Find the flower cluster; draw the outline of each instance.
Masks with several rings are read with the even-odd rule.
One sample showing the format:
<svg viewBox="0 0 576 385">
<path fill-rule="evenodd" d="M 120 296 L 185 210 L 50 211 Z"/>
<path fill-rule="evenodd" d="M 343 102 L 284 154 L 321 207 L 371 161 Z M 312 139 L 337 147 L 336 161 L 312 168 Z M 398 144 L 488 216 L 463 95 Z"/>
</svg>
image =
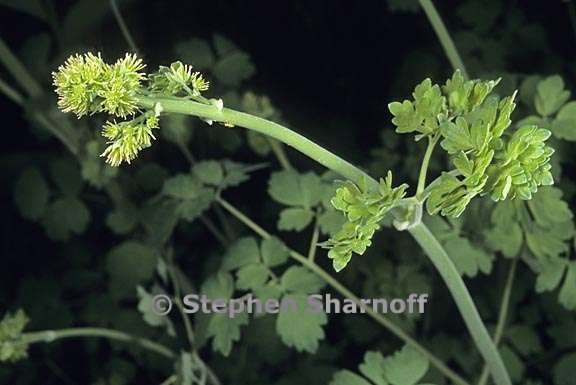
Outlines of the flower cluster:
<svg viewBox="0 0 576 385">
<path fill-rule="evenodd" d="M 15 362 L 27 357 L 27 351 L 28 345 L 22 339 L 22 333 L 29 320 L 23 311 L 21 309 L 13 315 L 6 314 L 0 324 L 0 362 Z"/>
<path fill-rule="evenodd" d="M 191 66 L 178 61 L 171 64 L 170 67 L 160 66 L 158 71 L 150 76 L 151 89 L 155 92 L 165 93 L 176 96 L 180 95 L 200 96 L 202 91 L 206 91 L 209 87 L 209 82 L 205 80 L 199 72 L 193 72 Z"/>
<path fill-rule="evenodd" d="M 119 166 L 123 161 L 130 163 L 142 149 L 150 147 L 153 139 L 155 139 L 152 130 L 159 127 L 159 121 L 158 117 L 153 115 L 147 117 L 143 115 L 134 120 L 117 123 L 116 121 L 108 121 L 104 126 L 102 134 L 108 141 L 108 146 L 101 156 L 106 158 L 107 163 L 113 166 Z"/>
<path fill-rule="evenodd" d="M 56 92 L 59 96 L 59 107 L 65 112 L 74 112 L 78 117 L 99 112 L 106 112 L 112 115 L 123 117 L 134 114 L 137 106 L 135 97 L 140 88 L 145 75 L 140 71 L 145 67 L 141 60 L 134 55 L 128 54 L 123 58 L 118 60 L 113 64 L 106 64 L 99 54 L 88 53 L 84 55 L 73 55 L 53 73 L 53 82 L 56 88 Z"/>
<path fill-rule="evenodd" d="M 343 212 L 346 217 L 347 221 L 336 235 L 321 245 L 330 249 L 328 255 L 333 261 L 334 270 L 340 271 L 347 265 L 354 253 L 362 255 L 371 244 L 371 240 L 374 234 L 380 227 L 380 223 L 388 212 L 405 196 L 406 184 L 396 187 L 392 187 L 392 175 L 390 171 L 385 179 L 380 180 L 378 191 L 368 191 L 365 186 L 358 186 L 349 181 L 337 189 L 336 194 L 331 201 L 332 205 L 338 210 Z"/>
<path fill-rule="evenodd" d="M 103 112 L 124 119 L 131 115 L 133 119 L 120 122 L 107 121 L 101 133 L 107 140 L 107 147 L 101 155 L 111 166 L 118 166 L 123 162 L 130 163 L 142 149 L 149 147 L 155 138 L 152 131 L 159 127 L 158 123 L 161 107 L 148 111 L 142 112 L 138 110 L 138 96 L 153 93 L 162 96 L 188 96 L 199 102 L 211 103 L 201 96 L 201 92 L 206 91 L 210 85 L 199 72 L 192 72 L 192 67 L 178 62 L 172 63 L 169 67 L 161 66 L 158 71 L 148 76 L 141 72 L 145 66 L 135 55 L 127 54 L 113 64 L 106 64 L 99 54 L 88 53 L 83 55 L 73 55 L 53 73 L 53 79 L 59 99 L 59 107 L 65 112 L 74 112 L 78 117 Z M 146 79 L 150 80 L 147 84 L 143 84 Z"/>
<path fill-rule="evenodd" d="M 431 214 L 440 213 L 445 216 L 458 217 L 475 196 L 489 195 L 495 201 L 518 198 L 529 199 L 539 186 L 553 184 L 549 161 L 554 150 L 544 144 L 550 135 L 550 131 L 534 126 L 525 126 L 510 135 L 506 131 L 511 123 L 510 117 L 515 107 L 515 94 L 501 99 L 491 93 L 499 81 L 464 80 L 459 70 L 441 87 L 433 84 L 427 79 L 415 88 L 413 101 L 395 102 L 388 106 L 394 117 L 393 122 L 397 127 L 397 132 L 418 132 L 417 139 L 424 136 L 442 138 L 440 145 L 449 155 L 455 169 L 443 174 L 429 189 L 426 204 L 427 211 Z"/>
</svg>

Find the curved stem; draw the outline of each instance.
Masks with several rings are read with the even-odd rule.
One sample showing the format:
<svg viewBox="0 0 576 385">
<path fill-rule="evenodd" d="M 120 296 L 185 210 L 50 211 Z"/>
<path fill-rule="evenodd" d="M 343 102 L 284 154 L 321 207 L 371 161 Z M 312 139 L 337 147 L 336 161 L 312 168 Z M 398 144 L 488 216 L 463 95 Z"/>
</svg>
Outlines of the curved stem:
<svg viewBox="0 0 576 385">
<path fill-rule="evenodd" d="M 463 281 L 454 264 L 446 252 L 434 236 L 427 227 L 420 223 L 409 230 L 419 244 L 426 253 L 444 280 L 456 303 L 467 327 L 475 343 L 490 369 L 495 384 L 500 385 L 511 385 L 511 382 L 501 357 L 484 324 L 481 319 L 477 309 Z"/>
<path fill-rule="evenodd" d="M 342 284 L 310 259 L 292 249 L 289 249 L 290 256 L 317 275 L 338 292 L 345 297 L 353 301 L 364 310 L 372 318 L 379 324 L 391 332 L 403 341 L 416 349 L 429 359 L 431 364 L 435 367 L 455 384 L 460 385 L 467 385 L 468 383 L 428 350 L 420 344 L 399 327 L 382 315 L 365 306 L 358 297 Z M 217 198 L 218 203 L 227 211 L 264 239 L 270 238 L 271 234 L 269 233 L 227 201 L 221 198 Z"/>
<path fill-rule="evenodd" d="M 296 149 L 319 163 L 358 184 L 362 182 L 367 184 L 369 188 L 378 188 L 378 182 L 360 169 L 301 135 L 279 124 L 254 116 L 227 108 L 219 109 L 215 106 L 206 105 L 191 101 L 174 98 L 156 98 L 141 96 L 137 101 L 141 107 L 152 109 L 159 103 L 165 112 L 191 115 L 214 121 L 223 122 L 237 126 L 241 126 L 272 137 Z M 408 230 L 417 241 L 433 263 L 446 283 L 456 303 L 470 333 L 479 350 L 489 367 L 497 385 L 510 385 L 511 383 L 501 358 L 484 325 L 465 285 L 454 265 L 446 252 L 433 235 L 422 222 Z"/>
<path fill-rule="evenodd" d="M 493 339 L 496 346 L 498 346 L 502 338 L 507 321 L 512 290 L 518 263 L 518 258 L 514 258 L 512 262 L 508 273 L 504 290 L 502 297 L 498 320 Z M 486 385 L 489 374 L 488 366 L 484 365 L 482 373 L 478 382 L 478 385 Z"/>
<path fill-rule="evenodd" d="M 144 96 L 139 96 L 138 103 L 142 108 L 154 108 L 157 102 L 163 107 L 163 111 L 171 113 L 177 113 L 195 116 L 212 121 L 225 122 L 238 126 L 247 128 L 276 139 L 308 156 L 324 166 L 357 183 L 363 179 L 372 187 L 377 188 L 378 182 L 355 166 L 301 135 L 279 124 L 248 114 L 226 108 L 220 110 L 216 107 L 192 101 L 170 98 L 155 98 Z"/>
<path fill-rule="evenodd" d="M 428 139 L 428 143 L 427 147 L 421 166 L 419 174 L 416 196 L 417 199 L 420 200 L 425 188 L 427 172 L 429 166 L 429 162 L 435 146 L 439 138 L 439 134 L 434 137 Z"/>
<path fill-rule="evenodd" d="M 41 343 L 50 343 L 56 340 L 65 338 L 86 337 L 94 337 L 105 338 L 130 343 L 135 343 L 143 348 L 159 354 L 167 358 L 173 359 L 177 356 L 173 351 L 166 347 L 153 341 L 144 338 L 138 337 L 116 330 L 100 328 L 80 327 L 78 328 L 73 328 L 57 330 L 49 330 L 37 332 L 31 332 L 22 334 L 22 338 L 23 342 L 28 344 Z"/>
<path fill-rule="evenodd" d="M 465 66 L 445 25 L 437 11 L 432 1 L 433 0 L 419 0 L 421 6 L 429 20 L 454 70 L 460 70 L 465 80 L 468 80 L 468 74 Z"/>
</svg>

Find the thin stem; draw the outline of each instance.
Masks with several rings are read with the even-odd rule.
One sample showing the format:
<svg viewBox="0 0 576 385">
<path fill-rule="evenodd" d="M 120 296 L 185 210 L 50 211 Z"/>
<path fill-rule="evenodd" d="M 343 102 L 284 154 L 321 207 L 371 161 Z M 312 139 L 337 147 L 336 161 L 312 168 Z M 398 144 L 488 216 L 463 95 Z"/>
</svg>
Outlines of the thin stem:
<svg viewBox="0 0 576 385">
<path fill-rule="evenodd" d="M 508 317 L 511 295 L 516 273 L 517 269 L 518 257 L 512 260 L 508 273 L 502 297 L 496 329 L 493 338 L 495 345 L 498 346 L 502 338 Z M 478 384 L 479 385 L 486 385 L 489 374 L 488 366 L 484 365 Z"/>
<path fill-rule="evenodd" d="M 30 97 L 35 98 L 39 97 L 43 93 L 41 87 L 37 81 L 33 78 L 25 67 L 17 57 L 12 52 L 0 36 L 0 62 L 1 62 Z"/>
<path fill-rule="evenodd" d="M 38 124 L 42 126 L 55 136 L 59 140 L 63 143 L 68 150 L 75 156 L 78 152 L 78 146 L 75 140 L 66 135 L 59 126 L 55 124 L 45 115 L 39 111 L 33 111 L 30 115 Z"/>
<path fill-rule="evenodd" d="M 207 217 L 206 215 L 201 215 L 200 219 L 204 225 L 208 230 L 216 239 L 220 244 L 226 247 L 231 243 L 228 239 L 218 227 L 214 224 L 212 220 Z"/>
<path fill-rule="evenodd" d="M 421 166 L 419 174 L 417 189 L 416 194 L 416 198 L 420 200 L 426 186 L 426 181 L 427 171 L 429 166 L 429 162 L 435 146 L 438 140 L 439 136 L 437 135 L 432 138 L 429 138 L 427 147 Z"/>
<path fill-rule="evenodd" d="M 313 261 L 292 249 L 289 249 L 290 256 L 312 271 L 343 296 L 355 302 L 372 318 L 379 324 L 390 331 L 399 338 L 419 351 L 429 359 L 430 363 L 434 366 L 455 384 L 460 385 L 467 385 L 468 383 L 429 351 L 415 340 L 403 330 L 382 315 L 365 306 L 358 297 L 319 266 Z M 265 240 L 273 236 L 231 204 L 222 198 L 216 199 L 221 206 L 231 214 Z"/>
<path fill-rule="evenodd" d="M 2 93 L 11 100 L 18 105 L 23 106 L 24 102 L 24 98 L 23 97 L 19 92 L 9 85 L 4 80 L 0 79 L 0 92 Z"/>
<path fill-rule="evenodd" d="M 129 46 L 133 53 L 139 54 L 139 50 L 125 22 L 116 0 L 110 0 L 110 4 L 114 15 L 117 22 L 121 30 L 122 34 Z"/>
<path fill-rule="evenodd" d="M 411 233 L 422 248 L 428 255 L 430 259 L 444 280 L 456 303 L 467 327 L 477 347 L 484 358 L 491 372 L 494 382 L 498 385 L 511 385 L 511 382 L 501 357 L 486 328 L 480 317 L 477 309 L 463 281 L 454 264 L 446 252 L 427 227 L 420 223 L 410 229 Z"/>
<path fill-rule="evenodd" d="M 175 299 L 176 304 L 183 320 L 184 325 L 190 348 L 193 351 L 195 351 L 195 338 L 193 329 L 187 314 L 185 312 L 181 300 L 182 296 L 179 279 L 171 254 L 168 258 L 168 267 L 169 273 L 172 283 L 174 289 Z"/>
<path fill-rule="evenodd" d="M 318 249 L 319 231 L 319 217 L 317 213 L 316 215 L 315 222 L 312 237 L 310 243 L 308 255 L 308 260 L 312 262 L 314 262 L 317 249 Z"/>
<path fill-rule="evenodd" d="M 266 137 L 271 148 L 277 158 L 283 169 L 288 170 L 292 169 L 291 163 L 290 162 L 285 151 L 284 152 L 283 144 L 277 141 L 266 136 Z"/>
<path fill-rule="evenodd" d="M 173 351 L 166 347 L 153 341 L 143 338 L 134 336 L 120 331 L 101 328 L 80 327 L 66 329 L 24 333 L 22 336 L 23 342 L 28 344 L 41 343 L 50 343 L 59 339 L 81 337 L 94 337 L 105 338 L 130 343 L 135 343 L 143 348 L 173 360 L 176 356 Z"/>
<path fill-rule="evenodd" d="M 191 101 L 171 98 L 156 98 L 140 96 L 137 103 L 142 107 L 151 109 L 159 102 L 165 112 L 191 115 L 219 122 L 225 122 L 238 126 L 247 128 L 272 137 L 296 149 L 319 163 L 358 184 L 363 183 L 367 184 L 369 188 L 378 188 L 378 182 L 367 174 L 358 168 L 303 136 L 279 124 L 248 114 L 226 108 L 220 109 Z M 446 252 L 434 236 L 422 222 L 408 230 L 417 241 L 436 267 L 447 285 L 455 301 L 472 337 L 484 359 L 488 363 L 497 385 L 511 385 L 510 381 L 502 360 L 481 319 L 464 282 Z"/>
<path fill-rule="evenodd" d="M 421 6 L 429 20 L 454 70 L 460 70 L 465 80 L 468 80 L 468 74 L 465 66 L 445 25 L 435 7 L 432 0 L 419 0 Z"/>
</svg>

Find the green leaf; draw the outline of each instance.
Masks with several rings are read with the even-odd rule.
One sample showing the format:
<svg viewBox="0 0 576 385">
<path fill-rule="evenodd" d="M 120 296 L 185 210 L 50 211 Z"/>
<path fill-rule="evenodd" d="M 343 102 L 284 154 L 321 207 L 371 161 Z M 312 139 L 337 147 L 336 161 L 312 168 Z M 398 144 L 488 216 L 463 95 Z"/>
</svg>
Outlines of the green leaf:
<svg viewBox="0 0 576 385">
<path fill-rule="evenodd" d="M 178 174 L 164 182 L 163 191 L 164 194 L 171 197 L 181 199 L 193 199 L 198 197 L 202 190 L 202 185 L 199 179 L 187 174 Z"/>
<path fill-rule="evenodd" d="M 190 117 L 182 114 L 168 114 L 166 115 L 161 115 L 161 128 L 162 126 L 161 134 L 169 141 L 180 146 L 187 147 L 192 138 L 194 130 L 193 122 Z"/>
<path fill-rule="evenodd" d="M 236 285 L 238 289 L 243 290 L 256 289 L 262 287 L 267 281 L 269 277 L 269 272 L 265 265 L 259 264 L 251 264 L 242 267 L 238 270 L 237 275 Z"/>
<path fill-rule="evenodd" d="M 541 293 L 547 291 L 551 291 L 557 288 L 560 283 L 565 271 L 567 264 L 566 260 L 558 257 L 554 257 L 542 265 L 542 270 L 538 274 L 536 285 L 536 289 L 537 293 Z"/>
<path fill-rule="evenodd" d="M 240 340 L 240 327 L 248 323 L 247 313 L 244 312 L 232 318 L 227 314 L 212 314 L 209 321 L 207 333 L 209 337 L 213 337 L 212 344 L 213 350 L 218 352 L 227 357 L 230 353 L 234 342 Z M 221 272 L 212 276 L 205 281 L 201 288 L 201 292 L 211 299 L 227 300 L 232 298 L 234 290 L 234 282 L 231 274 Z"/>
<path fill-rule="evenodd" d="M 50 192 L 45 180 L 36 168 L 28 168 L 21 173 L 14 187 L 14 200 L 23 217 L 32 220 L 38 220 L 42 215 L 47 205 Z"/>
<path fill-rule="evenodd" d="M 219 162 L 211 160 L 196 163 L 193 168 L 193 172 L 203 183 L 212 185 L 217 186 L 221 184 L 224 178 L 224 172 Z"/>
<path fill-rule="evenodd" d="M 557 75 L 546 78 L 540 81 L 537 86 L 534 102 L 537 111 L 542 117 L 547 117 L 553 114 L 565 104 L 570 97 L 570 92 L 564 88 L 564 81 L 560 76 Z"/>
<path fill-rule="evenodd" d="M 249 173 L 256 171 L 265 167 L 265 164 L 256 164 L 252 165 L 248 164 L 244 164 L 227 160 L 222 161 L 223 170 L 225 175 L 220 187 L 223 189 L 225 188 L 237 186 L 249 179 Z"/>
<path fill-rule="evenodd" d="M 215 275 L 209 277 L 202 285 L 201 292 L 206 295 L 210 299 L 231 299 L 234 291 L 234 282 L 232 276 L 228 273 L 224 272 L 220 272 Z"/>
<path fill-rule="evenodd" d="M 286 170 L 273 173 L 269 181 L 268 191 L 271 197 L 276 201 L 285 205 L 292 206 L 300 206 L 309 208 L 319 203 L 323 196 L 323 187 L 320 178 L 314 173 L 299 174 L 293 170 Z"/>
<path fill-rule="evenodd" d="M 488 245 L 493 249 L 497 251 L 501 251 L 505 256 L 511 258 L 516 256 L 520 251 L 523 244 L 523 233 L 519 223 L 514 223 L 507 227 L 498 227 L 498 226 L 487 229 L 484 234 Z"/>
<path fill-rule="evenodd" d="M 380 352 L 369 352 L 365 352 L 364 361 L 359 367 L 360 372 L 365 376 L 371 380 L 374 384 L 379 385 L 389 385 L 385 379 L 385 360 Z"/>
<path fill-rule="evenodd" d="M 138 310 L 147 324 L 153 327 L 161 327 L 165 328 L 167 334 L 173 337 L 176 337 L 174 326 L 170 318 L 159 314 L 154 311 L 153 297 L 160 294 L 164 295 L 166 294 L 160 287 L 155 285 L 152 289 L 152 293 L 149 293 L 143 286 L 137 285 L 137 293 L 139 301 L 138 304 Z"/>
<path fill-rule="evenodd" d="M 327 315 L 323 312 L 315 313 L 308 307 L 307 296 L 303 295 L 286 296 L 282 299 L 292 300 L 297 305 L 297 309 L 286 309 L 280 312 L 277 318 L 276 325 L 276 329 L 282 340 L 288 347 L 293 347 L 300 352 L 307 352 L 312 354 L 316 352 L 320 341 L 325 338 L 323 327 L 327 322 Z"/>
<path fill-rule="evenodd" d="M 426 373 L 429 367 L 429 363 L 428 359 L 415 349 L 407 345 L 405 345 L 402 349 L 391 356 L 386 358 L 383 364 L 386 380 L 392 385 L 413 385 L 418 383 Z"/>
<path fill-rule="evenodd" d="M 194 68 L 201 70 L 209 68 L 213 65 L 215 59 L 214 54 L 209 44 L 204 40 L 197 38 L 192 38 L 187 40 L 177 43 L 175 47 L 175 51 L 177 55 L 183 62 L 188 63 L 194 66 Z"/>
<path fill-rule="evenodd" d="M 309 270 L 302 266 L 292 266 L 281 276 L 281 284 L 284 290 L 288 292 L 303 294 L 317 294 L 325 285 L 324 281 Z"/>
<path fill-rule="evenodd" d="M 329 234 L 327 235 L 334 236 L 338 232 L 345 222 L 345 217 L 340 213 L 335 210 L 331 209 L 327 209 L 319 215 L 318 222 L 320 227 L 320 231 L 324 234 Z"/>
<path fill-rule="evenodd" d="M 127 241 L 110 250 L 106 258 L 106 268 L 111 280 L 111 290 L 114 295 L 121 298 L 127 297 L 131 297 L 137 294 L 137 285 L 152 278 L 155 273 L 158 260 L 158 256 L 155 251 L 140 242 L 134 241 Z"/>
<path fill-rule="evenodd" d="M 282 241 L 275 237 L 271 237 L 264 240 L 261 244 L 261 253 L 262 259 L 265 265 L 270 268 L 278 266 L 284 264 L 287 260 L 289 256 L 289 251 L 285 244 Z"/>
<path fill-rule="evenodd" d="M 554 224 L 567 222 L 573 218 L 573 215 L 567 203 L 562 200 L 563 193 L 560 189 L 553 187 L 546 187 L 539 190 L 532 200 L 527 201 L 536 222 L 543 227 L 549 227 Z"/>
<path fill-rule="evenodd" d="M 249 55 L 240 51 L 230 53 L 218 60 L 213 69 L 214 76 L 223 84 L 228 86 L 235 87 L 239 86 L 244 81 L 250 78 L 255 74 L 256 70 Z"/>
<path fill-rule="evenodd" d="M 78 199 L 73 197 L 64 197 L 52 202 L 42 217 L 42 224 L 45 229 L 48 236 L 53 239 L 63 241 L 68 240 L 73 233 L 79 235 L 85 232 L 87 228 L 91 218 L 90 212 L 84 203 Z"/>
<path fill-rule="evenodd" d="M 208 336 L 213 337 L 212 346 L 213 350 L 219 352 L 225 357 L 229 356 L 234 342 L 239 341 L 241 336 L 240 327 L 248 324 L 248 318 L 246 313 L 242 313 L 233 318 L 228 316 L 228 314 L 213 314 L 209 322 L 208 329 Z"/>
<path fill-rule="evenodd" d="M 130 233 L 135 227 L 138 222 L 139 218 L 138 211 L 133 208 L 124 207 L 120 208 L 117 208 L 109 213 L 106 218 L 106 223 L 109 228 L 115 233 L 120 235 Z"/>
<path fill-rule="evenodd" d="M 188 221 L 192 221 L 201 216 L 203 212 L 207 210 L 213 202 L 215 195 L 213 190 L 204 188 L 201 188 L 196 198 L 194 199 L 188 199 L 181 202 L 178 207 L 178 211 L 183 219 Z"/>
<path fill-rule="evenodd" d="M 538 334 L 535 329 L 529 326 L 525 325 L 517 325 L 507 328 L 506 335 L 512 345 L 524 356 L 542 351 L 542 346 Z"/>
<path fill-rule="evenodd" d="M 260 260 L 260 254 L 257 242 L 253 237 L 245 237 L 237 240 L 230 246 L 226 252 L 222 265 L 222 270 L 229 271 L 237 269 L 247 265 L 258 263 Z"/>
<path fill-rule="evenodd" d="M 552 121 L 551 129 L 554 135 L 559 138 L 571 141 L 576 141 L 576 101 L 571 101 L 565 105 L 561 108 L 553 122 Z"/>
<path fill-rule="evenodd" d="M 362 377 L 348 370 L 341 370 L 335 373 L 330 385 L 371 385 L 371 383 L 366 380 Z M 379 385 L 381 384 L 376 384 Z"/>
<path fill-rule="evenodd" d="M 461 275 L 466 275 L 472 278 L 476 276 L 480 271 L 488 275 L 492 269 L 492 264 L 493 256 L 490 255 L 483 250 L 473 245 L 468 239 L 457 236 L 452 236 L 446 240 L 444 244 L 447 252 L 453 261 Z"/>
<path fill-rule="evenodd" d="M 566 275 L 563 286 L 560 290 L 559 297 L 559 301 L 566 309 L 571 310 L 576 310 L 576 261 L 572 261 L 568 266 Z"/>
<path fill-rule="evenodd" d="M 292 208 L 287 208 L 281 211 L 277 226 L 279 230 L 286 231 L 301 231 L 305 228 L 310 224 L 314 217 L 314 213 L 310 209 L 304 208 L 290 207 Z"/>
<path fill-rule="evenodd" d="M 231 52 L 238 50 L 238 47 L 231 41 L 227 38 L 219 34 L 215 34 L 213 37 L 213 45 L 216 51 L 219 56 L 223 56 Z"/>
</svg>

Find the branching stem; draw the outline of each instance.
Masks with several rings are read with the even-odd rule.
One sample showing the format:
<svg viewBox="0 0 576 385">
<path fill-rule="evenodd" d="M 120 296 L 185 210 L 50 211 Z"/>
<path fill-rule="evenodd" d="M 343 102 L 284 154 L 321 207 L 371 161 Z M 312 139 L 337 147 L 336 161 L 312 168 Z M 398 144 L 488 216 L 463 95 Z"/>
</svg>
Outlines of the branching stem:
<svg viewBox="0 0 576 385">
<path fill-rule="evenodd" d="M 224 122 L 238 126 L 247 128 L 276 139 L 296 149 L 319 163 L 358 184 L 363 182 L 370 188 L 378 188 L 378 182 L 360 169 L 301 135 L 279 124 L 254 116 L 227 108 L 219 109 L 215 107 L 191 101 L 174 98 L 155 98 L 147 96 L 140 96 L 137 103 L 142 107 L 152 109 L 159 103 L 165 112 L 191 115 L 214 121 Z M 481 319 L 469 292 L 465 284 L 449 256 L 434 236 L 422 222 L 408 230 L 417 241 L 433 263 L 444 280 L 456 303 L 468 329 L 477 347 L 490 369 L 496 385 L 512 385 L 503 362 Z"/>
</svg>

